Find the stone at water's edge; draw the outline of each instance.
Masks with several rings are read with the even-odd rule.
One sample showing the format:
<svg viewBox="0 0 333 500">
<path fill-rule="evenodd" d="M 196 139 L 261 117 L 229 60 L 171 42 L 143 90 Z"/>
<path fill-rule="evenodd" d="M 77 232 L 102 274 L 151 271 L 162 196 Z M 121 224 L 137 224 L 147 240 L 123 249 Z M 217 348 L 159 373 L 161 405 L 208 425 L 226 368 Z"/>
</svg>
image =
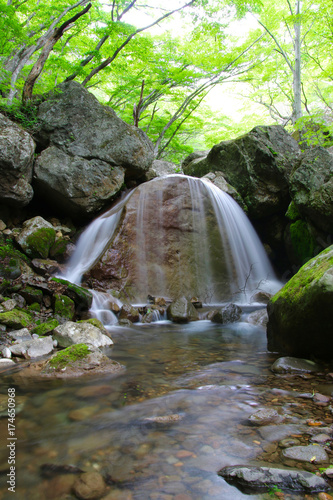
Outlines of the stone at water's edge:
<svg viewBox="0 0 333 500">
<path fill-rule="evenodd" d="M 66 347 L 76 344 L 83 343 L 91 345 L 95 347 L 105 346 L 113 344 L 112 340 L 101 332 L 98 328 L 89 323 L 76 323 L 69 321 L 64 324 L 57 327 L 54 330 L 53 338 L 58 341 L 59 346 Z"/>
<path fill-rule="evenodd" d="M 331 359 L 333 350 L 333 317 L 332 313 L 333 293 L 333 245 L 305 264 L 298 272 L 268 303 L 268 314 L 269 318 L 267 329 L 268 349 L 288 355 L 299 357 L 315 356 L 324 359 Z"/>
<path fill-rule="evenodd" d="M 236 322 L 240 319 L 242 312 L 241 308 L 235 304 L 230 303 L 220 309 L 211 311 L 208 315 L 208 319 L 215 323 L 226 324 Z"/>
<path fill-rule="evenodd" d="M 242 489 L 252 491 L 268 490 L 274 487 L 295 491 L 312 493 L 329 490 L 329 486 L 324 479 L 308 472 L 298 470 L 284 469 L 269 467 L 237 466 L 228 466 L 220 470 L 218 474 L 228 481 Z"/>
<path fill-rule="evenodd" d="M 167 318 L 176 323 L 186 323 L 192 321 L 198 320 L 199 316 L 197 311 L 189 300 L 184 297 L 180 297 L 173 302 L 167 309 Z"/>
</svg>

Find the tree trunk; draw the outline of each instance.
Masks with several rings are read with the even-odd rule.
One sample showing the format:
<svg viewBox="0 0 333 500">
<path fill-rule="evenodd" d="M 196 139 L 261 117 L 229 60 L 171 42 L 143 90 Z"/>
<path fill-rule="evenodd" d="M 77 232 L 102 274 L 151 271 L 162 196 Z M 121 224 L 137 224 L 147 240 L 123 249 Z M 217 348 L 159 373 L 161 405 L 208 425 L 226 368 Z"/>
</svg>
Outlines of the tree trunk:
<svg viewBox="0 0 333 500">
<path fill-rule="evenodd" d="M 22 99 L 23 103 L 25 103 L 32 99 L 32 95 L 34 86 L 36 81 L 42 72 L 43 68 L 48 57 L 53 48 L 56 43 L 62 36 L 65 31 L 70 28 L 73 23 L 89 11 L 92 5 L 93 4 L 89 3 L 86 8 L 65 22 L 58 28 L 53 31 L 50 36 L 47 40 L 44 46 L 38 59 L 32 68 L 25 82 L 23 90 Z"/>
<path fill-rule="evenodd" d="M 293 117 L 293 123 L 295 123 L 298 119 L 302 117 L 302 108 L 301 95 L 302 91 L 301 80 L 301 42 L 302 44 L 301 35 L 301 21 L 300 17 L 301 5 L 301 0 L 297 0 L 296 5 L 296 20 L 294 24 L 295 39 L 294 40 L 294 48 L 295 58 L 293 76 L 293 92 L 294 96 Z"/>
</svg>

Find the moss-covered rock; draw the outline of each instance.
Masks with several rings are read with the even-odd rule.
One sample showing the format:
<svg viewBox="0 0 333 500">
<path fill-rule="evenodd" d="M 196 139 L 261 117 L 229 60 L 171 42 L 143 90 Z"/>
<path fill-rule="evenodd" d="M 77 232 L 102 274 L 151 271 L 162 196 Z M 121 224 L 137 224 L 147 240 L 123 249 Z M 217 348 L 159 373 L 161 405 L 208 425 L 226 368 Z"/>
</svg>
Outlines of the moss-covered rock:
<svg viewBox="0 0 333 500">
<path fill-rule="evenodd" d="M 87 357 L 90 352 L 89 348 L 86 344 L 80 343 L 82 344 L 77 344 L 69 347 L 59 352 L 54 356 L 50 359 L 48 363 L 50 367 L 56 370 L 60 370 L 66 367 L 66 366 L 84 358 Z"/>
<path fill-rule="evenodd" d="M 77 321 L 77 323 L 87 323 L 91 324 L 96 327 L 100 329 L 103 334 L 108 335 L 109 335 L 108 332 L 101 321 L 96 318 L 90 318 L 88 319 Z"/>
<path fill-rule="evenodd" d="M 302 265 L 315 255 L 316 241 L 314 236 L 308 223 L 303 220 L 297 220 L 287 226 L 284 237 L 288 258 L 293 264 Z"/>
<path fill-rule="evenodd" d="M 41 310 L 41 305 L 37 302 L 35 302 L 31 304 L 26 308 L 30 311 L 39 313 Z"/>
<path fill-rule="evenodd" d="M 55 319 L 50 320 L 35 326 L 30 333 L 34 333 L 40 336 L 50 335 L 55 328 L 59 325 L 59 321 Z"/>
<path fill-rule="evenodd" d="M 292 200 L 288 207 L 287 211 L 285 215 L 290 221 L 295 221 L 301 218 L 299 211 L 294 202 Z"/>
<path fill-rule="evenodd" d="M 89 310 L 91 306 L 93 297 L 91 292 L 84 288 L 74 284 L 66 280 L 58 278 L 53 278 L 50 280 L 63 285 L 65 285 L 66 289 L 63 293 L 72 299 L 75 303 L 78 308 L 82 310 Z"/>
<path fill-rule="evenodd" d="M 22 231 L 17 235 L 16 240 L 26 254 L 32 258 L 42 258 L 46 259 L 48 257 L 50 248 L 53 246 L 56 236 L 56 232 L 52 225 L 46 221 L 42 217 L 38 217 L 25 221 Z"/>
<path fill-rule="evenodd" d="M 17 309 L 13 309 L 12 311 L 8 311 L 0 314 L 0 324 L 3 324 L 11 328 L 19 329 L 27 327 L 32 323 L 32 319 L 30 315 L 25 311 Z"/>
<path fill-rule="evenodd" d="M 269 320 L 267 329 L 268 349 L 272 351 L 276 351 L 293 356 L 305 357 L 314 356 L 324 359 L 331 358 L 333 350 L 333 338 L 332 334 L 333 326 L 332 304 L 333 300 L 333 245 L 325 250 L 305 264 L 298 272 L 268 303 L 268 312 Z"/>
<path fill-rule="evenodd" d="M 25 288 L 20 291 L 20 295 L 22 295 L 28 304 L 32 304 L 37 302 L 39 304 L 43 303 L 42 302 L 43 296 L 43 292 L 40 290 L 31 286 L 26 286 Z"/>
<path fill-rule="evenodd" d="M 54 299 L 55 300 L 54 305 L 54 311 L 55 315 L 66 319 L 71 320 L 74 318 L 75 314 L 75 304 L 73 300 L 68 297 L 69 296 L 63 295 L 55 294 Z"/>
<path fill-rule="evenodd" d="M 32 274 L 32 271 L 28 265 L 29 262 L 26 256 L 13 247 L 12 241 L 8 239 L 6 242 L 2 237 L 0 240 L 0 277 L 7 279 L 13 280 L 19 277 L 23 273 Z"/>
</svg>

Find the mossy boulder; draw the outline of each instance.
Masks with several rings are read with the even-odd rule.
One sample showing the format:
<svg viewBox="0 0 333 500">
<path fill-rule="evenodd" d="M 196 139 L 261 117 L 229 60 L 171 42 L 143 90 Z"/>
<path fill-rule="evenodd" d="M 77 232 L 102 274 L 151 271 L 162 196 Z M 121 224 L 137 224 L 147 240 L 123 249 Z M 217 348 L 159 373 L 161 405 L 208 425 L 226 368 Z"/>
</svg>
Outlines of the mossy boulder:
<svg viewBox="0 0 333 500">
<path fill-rule="evenodd" d="M 18 250 L 14 248 L 11 240 L 6 241 L 2 238 L 0 238 L 0 277 L 11 280 L 13 280 L 21 276 L 23 273 L 28 274 L 33 274 L 33 272 L 29 266 L 27 257 Z"/>
<path fill-rule="evenodd" d="M 36 288 L 30 286 L 26 286 L 24 289 L 20 290 L 20 295 L 26 300 L 27 304 L 32 304 L 37 302 L 37 303 L 41 304 L 43 299 L 43 292 L 40 290 Z"/>
<path fill-rule="evenodd" d="M 298 272 L 268 303 L 268 313 L 269 319 L 267 328 L 268 350 L 277 351 L 286 355 L 301 357 L 308 357 L 315 356 L 322 359 L 332 359 L 333 345 L 333 317 L 332 313 L 333 293 L 333 245 L 332 245 L 306 263 Z"/>
<path fill-rule="evenodd" d="M 68 297 L 69 296 L 56 294 L 54 296 L 54 312 L 56 316 L 65 319 L 71 320 L 74 318 L 75 314 L 75 304 L 73 300 Z"/>
<path fill-rule="evenodd" d="M 34 333 L 40 336 L 50 335 L 57 326 L 59 326 L 59 321 L 55 319 L 52 319 L 45 322 L 35 326 L 30 333 Z"/>
<path fill-rule="evenodd" d="M 89 347 L 85 344 L 84 343 L 73 345 L 59 352 L 49 360 L 48 365 L 53 369 L 57 370 L 65 368 L 68 364 L 72 364 L 77 361 L 83 359 L 89 355 L 90 351 Z"/>
<path fill-rule="evenodd" d="M 84 288 L 74 284 L 66 280 L 58 278 L 52 278 L 51 280 L 66 287 L 63 293 L 72 299 L 80 310 L 89 310 L 91 306 L 93 298 L 92 293 L 88 290 Z"/>
<path fill-rule="evenodd" d="M 45 259 L 48 257 L 50 249 L 54 244 L 56 236 L 56 232 L 52 225 L 41 217 L 37 216 L 24 222 L 22 231 L 17 235 L 16 240 L 26 254 L 31 258 L 41 258 Z"/>
<path fill-rule="evenodd" d="M 178 323 L 186 323 L 191 321 L 195 321 L 199 319 L 199 316 L 197 311 L 193 305 L 190 300 L 185 297 L 179 297 L 167 307 L 167 318 L 173 322 Z"/>
<path fill-rule="evenodd" d="M 32 323 L 32 319 L 30 315 L 26 312 L 22 310 L 18 309 L 14 309 L 0 314 L 0 323 L 8 327 L 15 329 L 19 329 L 27 327 Z"/>
<path fill-rule="evenodd" d="M 294 201 L 291 201 L 288 207 L 287 211 L 285 215 L 289 220 L 294 222 L 295 221 L 301 218 L 301 216 L 298 209 L 295 204 Z"/>
</svg>

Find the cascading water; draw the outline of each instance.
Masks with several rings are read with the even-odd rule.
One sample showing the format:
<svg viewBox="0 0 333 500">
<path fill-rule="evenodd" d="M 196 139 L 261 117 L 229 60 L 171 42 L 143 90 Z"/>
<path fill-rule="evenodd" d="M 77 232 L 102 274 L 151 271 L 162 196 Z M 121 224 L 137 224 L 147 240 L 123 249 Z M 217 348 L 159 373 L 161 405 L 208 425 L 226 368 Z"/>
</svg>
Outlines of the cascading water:
<svg viewBox="0 0 333 500">
<path fill-rule="evenodd" d="M 116 321 L 108 306 L 110 300 L 115 301 L 109 293 L 114 289 L 133 303 L 146 303 L 148 294 L 155 296 L 174 298 L 180 295 L 195 296 L 205 303 L 246 302 L 256 289 L 276 292 L 281 285 L 277 280 L 261 242 L 244 212 L 232 198 L 209 181 L 176 174 L 155 179 L 136 188 L 111 210 L 92 222 L 79 239 L 77 248 L 71 260 L 65 278 L 79 284 L 84 276 L 90 287 L 105 293 L 94 292 L 93 313 L 99 314 L 104 323 L 111 324 Z"/>
</svg>

